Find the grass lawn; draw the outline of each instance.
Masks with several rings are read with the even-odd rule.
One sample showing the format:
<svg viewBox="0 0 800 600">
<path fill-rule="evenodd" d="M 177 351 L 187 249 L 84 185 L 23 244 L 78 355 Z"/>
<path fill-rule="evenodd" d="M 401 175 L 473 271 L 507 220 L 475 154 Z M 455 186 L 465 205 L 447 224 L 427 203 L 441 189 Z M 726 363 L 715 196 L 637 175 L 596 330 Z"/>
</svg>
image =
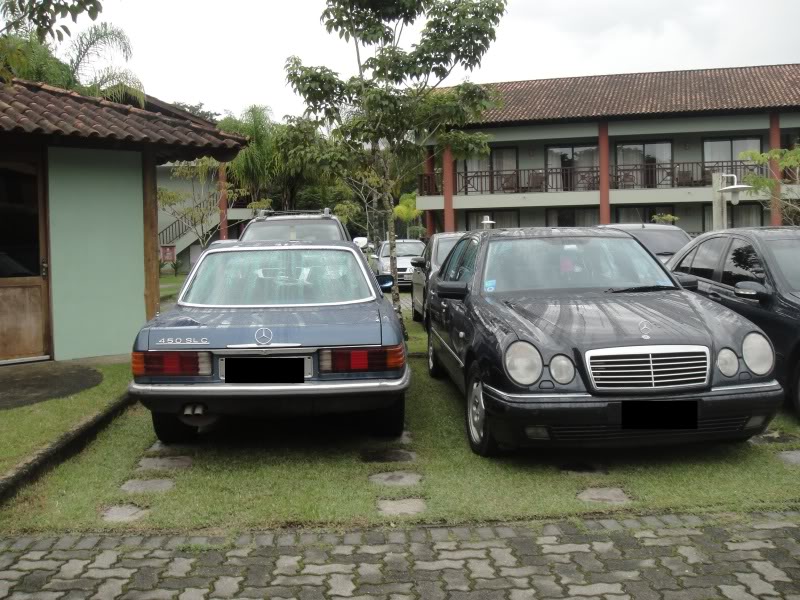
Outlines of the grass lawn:
<svg viewBox="0 0 800 600">
<path fill-rule="evenodd" d="M 130 364 L 108 365 L 96 367 L 103 375 L 103 381 L 97 386 L 74 395 L 21 407 L 0 411 L 0 474 L 4 473 L 36 451 L 57 438 L 79 422 L 95 414 L 115 400 L 126 390 L 130 375 Z"/>
<path fill-rule="evenodd" d="M 176 296 L 187 276 L 186 274 L 181 274 L 177 275 L 161 275 L 159 280 L 160 290 L 160 296 L 161 300 L 169 299 Z"/>
<path fill-rule="evenodd" d="M 427 334 L 421 322 L 414 322 L 412 317 L 411 310 L 403 310 L 403 319 L 409 337 L 407 344 L 409 353 L 427 353 Z"/>
<path fill-rule="evenodd" d="M 199 443 L 177 451 L 194 459 L 192 468 L 168 474 L 177 484 L 169 493 L 131 496 L 118 489 L 129 478 L 164 477 L 164 473 L 134 473 L 135 465 L 154 440 L 147 411 L 137 406 L 115 421 L 87 450 L 54 470 L 0 509 L 0 531 L 148 530 L 179 531 L 214 530 L 227 532 L 283 526 L 360 526 L 390 523 L 376 512 L 378 498 L 423 497 L 429 509 L 421 517 L 398 519 L 403 522 L 453 523 L 566 517 L 599 511 L 598 507 L 579 501 L 575 495 L 588 486 L 621 486 L 634 500 L 628 507 L 604 510 L 636 513 L 768 510 L 796 507 L 800 499 L 800 472 L 777 459 L 777 450 L 800 448 L 800 427 L 795 417 L 781 416 L 773 427 L 791 436 L 792 442 L 766 445 L 726 444 L 643 450 L 571 452 L 548 450 L 517 453 L 495 460 L 480 459 L 469 451 L 463 432 L 463 402 L 449 382 L 429 379 L 423 359 L 413 359 L 414 383 L 408 395 L 407 422 L 417 460 L 413 463 L 364 463 L 360 457 L 362 450 L 387 445 L 363 435 L 360 419 L 352 417 L 273 422 L 250 419 L 218 428 Z M 152 509 L 149 515 L 135 524 L 110 526 L 100 521 L 100 511 L 111 504 L 130 502 Z M 380 488 L 367 481 L 370 474 L 394 470 L 410 470 L 423 474 L 423 483 L 415 488 Z M 563 472 L 559 465 L 577 460 L 600 462 L 606 472 L 586 473 Z"/>
</svg>

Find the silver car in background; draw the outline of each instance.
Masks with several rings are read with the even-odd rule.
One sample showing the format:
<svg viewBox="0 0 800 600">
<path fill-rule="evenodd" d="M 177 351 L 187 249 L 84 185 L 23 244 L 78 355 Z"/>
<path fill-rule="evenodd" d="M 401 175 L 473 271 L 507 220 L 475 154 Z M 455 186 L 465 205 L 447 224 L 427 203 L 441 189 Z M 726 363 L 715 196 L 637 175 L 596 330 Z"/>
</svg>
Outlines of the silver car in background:
<svg viewBox="0 0 800 600">
<path fill-rule="evenodd" d="M 412 258 L 421 256 L 425 248 L 425 243 L 419 240 L 407 239 L 396 239 L 397 273 L 397 281 L 399 286 L 410 286 L 412 277 L 413 269 L 411 262 Z M 372 267 L 376 275 L 391 275 L 389 242 L 385 241 L 380 244 L 376 253 L 370 256 Z"/>
<path fill-rule="evenodd" d="M 438 272 L 439 268 L 459 239 L 463 236 L 464 232 L 455 232 L 453 233 L 439 233 L 432 236 L 429 241 L 422 256 L 411 259 L 411 264 L 414 268 L 412 276 L 412 312 L 414 321 L 425 321 L 427 327 L 425 311 L 425 301 L 427 296 L 428 282 L 433 275 Z"/>
</svg>

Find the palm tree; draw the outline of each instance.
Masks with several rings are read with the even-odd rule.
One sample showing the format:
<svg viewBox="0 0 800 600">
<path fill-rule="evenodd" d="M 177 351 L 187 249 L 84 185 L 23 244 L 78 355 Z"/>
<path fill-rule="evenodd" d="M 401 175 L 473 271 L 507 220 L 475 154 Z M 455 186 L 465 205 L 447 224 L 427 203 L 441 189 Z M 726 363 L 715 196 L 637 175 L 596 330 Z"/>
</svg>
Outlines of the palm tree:
<svg viewBox="0 0 800 600">
<path fill-rule="evenodd" d="M 406 238 L 409 238 L 409 227 L 411 223 L 417 220 L 422 213 L 422 211 L 416 208 L 416 193 L 413 192 L 402 195 L 398 205 L 394 209 L 394 217 L 404 222 L 406 227 Z"/>
<path fill-rule="evenodd" d="M 97 60 L 119 54 L 127 63 L 132 54 L 130 40 L 122 29 L 107 23 L 92 25 L 75 37 L 68 46 L 63 60 L 56 55 L 56 49 L 48 42 L 39 40 L 34 33 L 27 28 L 22 28 L 13 34 L 3 37 L 6 44 L 16 50 L 22 57 L 14 74 L 18 77 L 41 82 L 118 102 L 133 102 L 144 107 L 145 95 L 142 83 L 130 70 L 111 66 L 96 70 L 92 67 Z"/>
</svg>

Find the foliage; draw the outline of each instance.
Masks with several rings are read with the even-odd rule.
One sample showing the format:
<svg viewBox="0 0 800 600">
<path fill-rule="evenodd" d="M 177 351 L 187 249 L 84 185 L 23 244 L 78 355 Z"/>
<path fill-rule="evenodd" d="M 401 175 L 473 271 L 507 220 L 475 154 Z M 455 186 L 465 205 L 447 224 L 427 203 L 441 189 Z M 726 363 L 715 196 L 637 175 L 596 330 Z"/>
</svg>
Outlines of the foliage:
<svg viewBox="0 0 800 600">
<path fill-rule="evenodd" d="M 389 237 L 391 270 L 397 280 L 393 209 L 406 181 L 418 172 L 424 162 L 423 145 L 436 142 L 439 153 L 449 143 L 456 155 L 488 153 L 486 136 L 457 130 L 476 118 L 495 101 L 488 88 L 465 82 L 448 89 L 439 86 L 456 67 L 472 70 L 478 66 L 495 37 L 495 30 L 506 7 L 506 0 L 403 0 L 399 2 L 375 2 L 343 0 L 329 0 L 321 18 L 327 30 L 354 45 L 358 76 L 344 78 L 325 66 L 307 67 L 295 56 L 286 62 L 287 80 L 306 103 L 306 115 L 322 126 L 330 129 L 342 163 L 347 166 L 348 182 L 365 204 L 365 212 L 371 202 L 384 212 Z M 403 30 L 424 20 L 419 40 L 408 49 L 401 46 Z M 393 291 L 393 304 L 399 309 L 399 290 L 396 285 Z"/>
<path fill-rule="evenodd" d="M 768 193 L 772 199 L 764 202 L 766 207 L 771 208 L 771 200 L 774 200 L 780 209 L 783 223 L 791 225 L 800 225 L 800 196 L 794 187 L 780 186 L 780 195 L 777 194 L 779 183 L 784 174 L 790 176 L 790 180 L 797 184 L 800 179 L 800 145 L 792 149 L 774 149 L 764 153 L 750 151 L 742 153 L 740 158 L 768 168 L 767 175 L 752 173 L 745 176 L 744 182 L 754 187 L 754 193 Z M 773 172 L 773 166 L 777 166 L 777 170 Z M 777 179 L 774 175 L 780 175 Z"/>
<path fill-rule="evenodd" d="M 181 223 L 196 236 L 202 248 L 205 248 L 219 227 L 219 200 L 222 187 L 226 190 L 229 206 L 242 194 L 228 182 L 223 187 L 218 178 L 220 164 L 216 160 L 206 157 L 190 162 L 178 162 L 171 168 L 171 178 L 182 180 L 189 183 L 190 192 L 179 192 L 163 188 L 158 188 L 158 200 L 159 208 Z M 173 268 L 177 275 L 177 267 L 173 262 Z"/>
<path fill-rule="evenodd" d="M 102 4 L 100 0 L 3 0 L 0 11 L 6 24 L 0 30 L 0 35 L 25 29 L 35 33 L 38 39 L 42 41 L 47 37 L 54 38 L 61 42 L 65 36 L 71 36 L 69 28 L 60 21 L 68 17 L 75 23 L 80 15 L 87 13 L 91 20 L 95 20 L 102 10 Z"/>
<path fill-rule="evenodd" d="M 130 40 L 122 29 L 107 23 L 94 24 L 76 36 L 66 49 L 63 60 L 56 55 L 55 49 L 50 43 L 40 41 L 34 34 L 5 36 L 2 41 L 19 56 L 13 71 L 14 76 L 34 81 L 40 81 L 87 95 L 100 97 L 117 102 L 128 102 L 144 106 L 145 96 L 142 82 L 128 69 L 110 66 L 97 70 L 92 67 L 96 61 L 119 55 L 126 63 L 133 56 Z"/>
<path fill-rule="evenodd" d="M 652 215 L 651 220 L 652 222 L 662 224 L 667 224 L 674 225 L 681 218 L 671 214 L 660 213 Z"/>
<path fill-rule="evenodd" d="M 204 120 L 208 121 L 212 123 L 216 123 L 221 115 L 217 112 L 212 111 L 204 108 L 204 103 L 200 102 L 196 104 L 192 104 L 181 102 L 173 102 L 172 104 L 176 107 Z"/>
<path fill-rule="evenodd" d="M 422 211 L 416 208 L 416 192 L 411 192 L 401 196 L 398 205 L 394 207 L 393 213 L 394 217 L 402 221 L 406 227 L 406 238 L 410 238 L 410 233 L 409 228 L 411 224 L 417 221 L 422 213 Z"/>
<path fill-rule="evenodd" d="M 245 136 L 249 139 L 249 143 L 227 166 L 227 174 L 245 193 L 251 204 L 260 203 L 267 199 L 267 191 L 272 179 L 271 171 L 275 148 L 275 124 L 271 121 L 269 108 L 261 105 L 252 105 L 245 110 L 239 118 L 229 115 L 218 123 L 220 129 Z"/>
<path fill-rule="evenodd" d="M 178 276 L 178 272 L 181 265 L 182 265 L 182 261 L 176 258 L 175 260 L 170 262 L 169 264 L 173 271 L 174 276 Z"/>
<path fill-rule="evenodd" d="M 159 258 L 159 274 L 165 269 L 168 264 L 170 264 L 170 263 Z"/>
</svg>

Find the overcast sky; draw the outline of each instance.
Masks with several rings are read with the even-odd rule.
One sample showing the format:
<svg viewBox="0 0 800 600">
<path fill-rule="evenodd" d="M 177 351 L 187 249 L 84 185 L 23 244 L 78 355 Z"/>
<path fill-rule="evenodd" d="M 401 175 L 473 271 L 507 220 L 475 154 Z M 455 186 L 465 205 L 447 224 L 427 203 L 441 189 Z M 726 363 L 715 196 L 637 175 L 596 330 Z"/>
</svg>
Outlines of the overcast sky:
<svg viewBox="0 0 800 600">
<path fill-rule="evenodd" d="M 800 62 L 798 35 L 800 4 L 797 0 L 577 0 L 510 0 L 507 13 L 498 28 L 496 41 L 485 57 L 481 68 L 470 74 L 454 73 L 448 83 L 457 83 L 467 77 L 475 83 L 612 73 L 722 67 Z M 324 65 L 349 76 L 354 68 L 354 47 L 327 33 L 318 20 L 326 2 L 322 0 L 103 0 L 104 9 L 98 20 L 121 26 L 131 38 L 134 55 L 128 66 L 142 79 L 147 92 L 166 101 L 202 102 L 215 111 L 238 113 L 251 103 L 271 106 L 275 118 L 302 113 L 304 106 L 285 82 L 284 64 L 287 57 L 298 54 L 306 65 Z M 90 23 L 84 16 L 79 25 Z"/>
</svg>

